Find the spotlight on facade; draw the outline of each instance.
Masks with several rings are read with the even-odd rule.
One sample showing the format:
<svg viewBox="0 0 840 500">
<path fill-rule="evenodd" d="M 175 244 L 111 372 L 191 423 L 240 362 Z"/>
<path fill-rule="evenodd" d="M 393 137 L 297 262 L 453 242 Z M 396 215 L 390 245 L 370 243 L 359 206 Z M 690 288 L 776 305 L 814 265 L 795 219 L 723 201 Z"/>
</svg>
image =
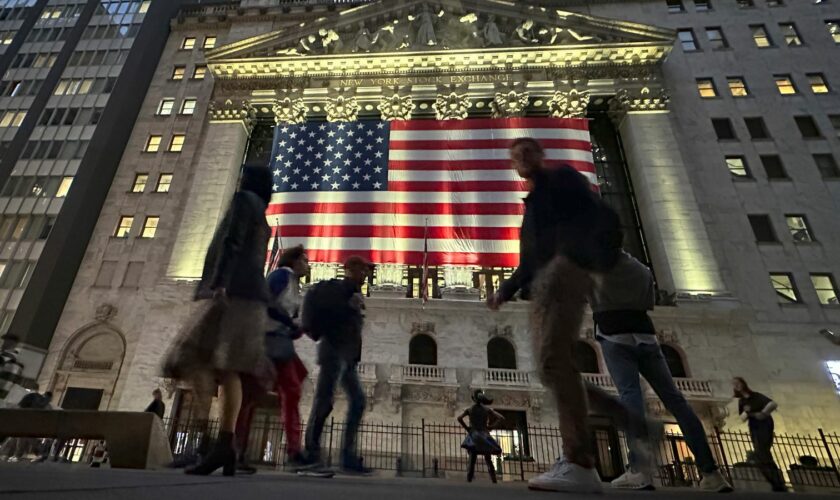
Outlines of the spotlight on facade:
<svg viewBox="0 0 840 500">
<path fill-rule="evenodd" d="M 836 345 L 840 345 L 840 334 L 834 332 L 834 331 L 827 329 L 822 329 L 818 332 L 829 340 Z"/>
</svg>

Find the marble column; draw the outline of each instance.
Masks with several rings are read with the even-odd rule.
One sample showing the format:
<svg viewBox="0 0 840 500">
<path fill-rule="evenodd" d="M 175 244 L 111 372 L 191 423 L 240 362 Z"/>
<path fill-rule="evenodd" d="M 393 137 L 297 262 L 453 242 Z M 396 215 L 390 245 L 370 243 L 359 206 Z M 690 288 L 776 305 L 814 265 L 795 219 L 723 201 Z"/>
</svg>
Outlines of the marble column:
<svg viewBox="0 0 840 500">
<path fill-rule="evenodd" d="M 196 158 L 192 183 L 170 260 L 167 276 L 178 279 L 195 279 L 201 276 L 205 256 L 216 227 L 223 216 L 236 189 L 248 140 L 255 118 L 255 112 L 248 102 L 234 102 L 228 101 L 210 104 L 209 122 Z"/>
<path fill-rule="evenodd" d="M 611 103 L 611 113 L 622 139 L 651 259 L 660 289 L 680 295 L 713 294 L 725 294 L 725 288 L 707 231 L 673 127 L 667 108 L 669 99 L 664 92 L 644 88 L 636 91 L 620 90 Z"/>
</svg>

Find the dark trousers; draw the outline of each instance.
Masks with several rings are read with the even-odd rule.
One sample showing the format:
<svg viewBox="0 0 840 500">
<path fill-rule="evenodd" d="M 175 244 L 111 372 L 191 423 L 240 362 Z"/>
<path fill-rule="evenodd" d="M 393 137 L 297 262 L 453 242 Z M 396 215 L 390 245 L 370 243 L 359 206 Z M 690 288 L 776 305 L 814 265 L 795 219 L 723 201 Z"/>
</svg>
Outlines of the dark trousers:
<svg viewBox="0 0 840 500">
<path fill-rule="evenodd" d="M 339 356 L 326 356 L 322 355 L 320 361 L 320 368 L 312 407 L 307 426 L 305 437 L 305 446 L 308 457 L 319 458 L 321 447 L 321 437 L 326 420 L 333 410 L 334 395 L 336 387 L 339 383 L 347 395 L 348 407 L 342 446 L 342 461 L 346 463 L 356 458 L 355 448 L 357 432 L 360 425 L 366 404 L 364 392 L 358 377 L 355 361 L 350 361 Z"/>
<path fill-rule="evenodd" d="M 469 465 L 468 469 L 467 478 L 468 482 L 472 482 L 474 478 L 476 465 L 478 454 L 474 452 L 470 452 L 469 457 Z M 488 454 L 483 455 L 487 468 L 489 474 L 492 482 L 496 484 L 497 480 L 495 470 L 492 459 L 492 455 Z"/>
<path fill-rule="evenodd" d="M 773 428 L 769 426 L 755 428 L 750 430 L 756 461 L 763 475 L 772 486 L 774 490 L 780 490 L 785 488 L 784 481 L 772 455 L 771 450 L 773 443 Z"/>
</svg>

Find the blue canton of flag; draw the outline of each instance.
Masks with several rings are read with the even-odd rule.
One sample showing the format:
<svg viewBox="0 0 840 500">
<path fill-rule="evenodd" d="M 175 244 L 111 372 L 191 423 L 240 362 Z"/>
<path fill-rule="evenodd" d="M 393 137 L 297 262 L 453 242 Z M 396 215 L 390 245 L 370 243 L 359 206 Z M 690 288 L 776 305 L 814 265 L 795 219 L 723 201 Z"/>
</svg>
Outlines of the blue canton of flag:
<svg viewBox="0 0 840 500">
<path fill-rule="evenodd" d="M 380 121 L 361 121 L 357 122 L 312 122 L 301 124 L 281 124 L 276 127 L 271 166 L 274 178 L 273 192 L 278 193 L 332 191 L 387 191 L 388 179 L 389 123 Z"/>
</svg>

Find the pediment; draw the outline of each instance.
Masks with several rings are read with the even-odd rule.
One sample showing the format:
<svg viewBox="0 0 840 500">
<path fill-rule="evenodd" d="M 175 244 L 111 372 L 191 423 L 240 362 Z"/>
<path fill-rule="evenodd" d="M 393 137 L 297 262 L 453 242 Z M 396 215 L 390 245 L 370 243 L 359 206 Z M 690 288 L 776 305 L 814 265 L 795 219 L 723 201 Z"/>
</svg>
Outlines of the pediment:
<svg viewBox="0 0 840 500">
<path fill-rule="evenodd" d="M 667 29 L 536 6 L 522 7 L 510 2 L 498 0 L 445 0 L 433 2 L 418 0 L 399 2 L 381 1 L 340 10 L 335 14 L 217 48 L 207 53 L 208 63 L 234 60 L 277 58 L 305 58 L 311 56 L 323 56 L 403 53 L 524 48 L 563 48 L 625 45 L 671 47 L 675 33 Z"/>
</svg>

